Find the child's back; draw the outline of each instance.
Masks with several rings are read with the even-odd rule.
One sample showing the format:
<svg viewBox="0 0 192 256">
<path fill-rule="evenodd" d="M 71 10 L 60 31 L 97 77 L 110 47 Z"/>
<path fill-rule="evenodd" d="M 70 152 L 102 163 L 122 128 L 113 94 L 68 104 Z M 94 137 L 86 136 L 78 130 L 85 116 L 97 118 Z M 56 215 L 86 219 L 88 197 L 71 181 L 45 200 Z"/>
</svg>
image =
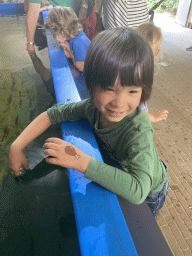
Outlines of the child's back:
<svg viewBox="0 0 192 256">
<path fill-rule="evenodd" d="M 137 29 L 148 42 L 151 47 L 155 59 L 157 58 L 160 53 L 163 40 L 163 37 L 161 29 L 150 22 L 146 23 L 145 23 L 139 26 Z M 166 120 L 168 116 L 168 111 L 166 110 L 162 110 L 154 114 L 148 113 L 148 111 L 147 102 L 143 102 L 140 106 L 147 114 L 151 122 L 157 122 L 162 120 Z"/>
</svg>

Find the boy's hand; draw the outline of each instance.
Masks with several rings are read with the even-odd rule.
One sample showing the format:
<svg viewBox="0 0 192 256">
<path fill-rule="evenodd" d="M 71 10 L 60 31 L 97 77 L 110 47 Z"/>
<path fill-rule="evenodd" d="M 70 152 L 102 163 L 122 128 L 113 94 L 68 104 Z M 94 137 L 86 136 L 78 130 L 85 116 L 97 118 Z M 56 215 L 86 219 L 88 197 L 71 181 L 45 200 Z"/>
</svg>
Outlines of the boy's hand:
<svg viewBox="0 0 192 256">
<path fill-rule="evenodd" d="M 13 176 L 19 176 L 25 173 L 20 172 L 22 167 L 26 169 L 27 171 L 29 168 L 29 166 L 24 154 L 23 151 L 13 146 L 12 145 L 10 149 L 9 162 L 9 167 Z"/>
<path fill-rule="evenodd" d="M 91 157 L 85 154 L 80 150 L 71 144 L 62 140 L 63 139 L 55 138 L 50 138 L 46 140 L 44 147 L 45 148 L 44 153 L 52 157 L 53 158 L 46 158 L 46 162 L 52 164 L 58 165 L 63 167 L 77 170 L 83 173 L 86 171 L 88 166 L 91 159 Z"/>
<path fill-rule="evenodd" d="M 71 57 L 71 52 L 69 44 L 66 40 L 65 42 L 60 42 L 60 46 L 63 48 L 66 58 L 71 58 L 72 56 Z"/>
</svg>

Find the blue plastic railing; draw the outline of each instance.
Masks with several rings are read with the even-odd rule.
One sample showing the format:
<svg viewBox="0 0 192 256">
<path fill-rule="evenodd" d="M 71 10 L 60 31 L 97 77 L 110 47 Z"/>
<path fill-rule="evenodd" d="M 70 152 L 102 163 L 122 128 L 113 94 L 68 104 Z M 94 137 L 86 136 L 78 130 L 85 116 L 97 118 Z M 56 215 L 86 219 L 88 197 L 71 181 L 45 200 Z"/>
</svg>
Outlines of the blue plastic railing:
<svg viewBox="0 0 192 256">
<path fill-rule="evenodd" d="M 92 181 L 87 179 L 80 173 L 78 171 L 69 169 L 68 172 L 72 198 L 74 208 L 81 255 L 90 256 L 102 255 L 103 256 L 138 255 L 126 223 L 118 201 L 116 195 Z M 63 51 L 55 41 L 49 31 L 46 31 L 48 43 L 48 47 L 57 103 L 67 103 L 80 101 L 88 96 L 85 87 L 84 81 L 82 76 L 78 77 L 75 83 L 66 58 Z M 69 122 L 61 123 L 62 135 L 63 139 L 77 147 L 85 153 L 98 159 L 103 162 L 103 160 L 90 125 L 85 119 L 77 122 Z M 46 17 L 48 12 L 44 10 L 43 14 L 44 20 Z"/>
<path fill-rule="evenodd" d="M 9 16 L 16 15 L 18 16 L 23 15 L 25 14 L 24 9 L 24 4 L 22 3 L 0 3 L 0 16 Z"/>
</svg>

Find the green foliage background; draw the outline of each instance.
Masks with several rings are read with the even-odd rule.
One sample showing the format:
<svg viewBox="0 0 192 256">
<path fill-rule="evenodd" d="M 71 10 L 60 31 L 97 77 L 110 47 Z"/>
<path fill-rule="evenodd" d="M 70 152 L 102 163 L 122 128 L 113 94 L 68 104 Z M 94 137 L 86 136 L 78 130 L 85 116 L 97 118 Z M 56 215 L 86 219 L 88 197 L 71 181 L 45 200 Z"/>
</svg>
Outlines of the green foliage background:
<svg viewBox="0 0 192 256">
<path fill-rule="evenodd" d="M 176 14 L 179 1 L 180 0 L 165 0 L 156 10 L 157 12 L 161 12 L 165 11 L 170 12 L 174 14 Z M 147 0 L 146 3 L 147 1 L 147 5 L 149 9 L 150 9 L 161 0 Z"/>
</svg>

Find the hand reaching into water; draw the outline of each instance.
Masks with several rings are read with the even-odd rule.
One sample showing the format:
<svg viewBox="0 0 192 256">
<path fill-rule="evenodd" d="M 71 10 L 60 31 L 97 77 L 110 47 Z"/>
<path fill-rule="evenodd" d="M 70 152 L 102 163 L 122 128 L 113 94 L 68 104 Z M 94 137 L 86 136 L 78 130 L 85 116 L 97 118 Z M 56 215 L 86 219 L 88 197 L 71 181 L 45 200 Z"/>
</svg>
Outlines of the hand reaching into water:
<svg viewBox="0 0 192 256">
<path fill-rule="evenodd" d="M 29 165 L 25 156 L 23 152 L 23 151 L 12 145 L 10 149 L 9 160 L 9 167 L 13 176 L 19 176 L 23 174 L 25 173 L 23 172 L 22 174 L 22 168 L 26 169 L 27 170 L 29 169 Z"/>
</svg>

